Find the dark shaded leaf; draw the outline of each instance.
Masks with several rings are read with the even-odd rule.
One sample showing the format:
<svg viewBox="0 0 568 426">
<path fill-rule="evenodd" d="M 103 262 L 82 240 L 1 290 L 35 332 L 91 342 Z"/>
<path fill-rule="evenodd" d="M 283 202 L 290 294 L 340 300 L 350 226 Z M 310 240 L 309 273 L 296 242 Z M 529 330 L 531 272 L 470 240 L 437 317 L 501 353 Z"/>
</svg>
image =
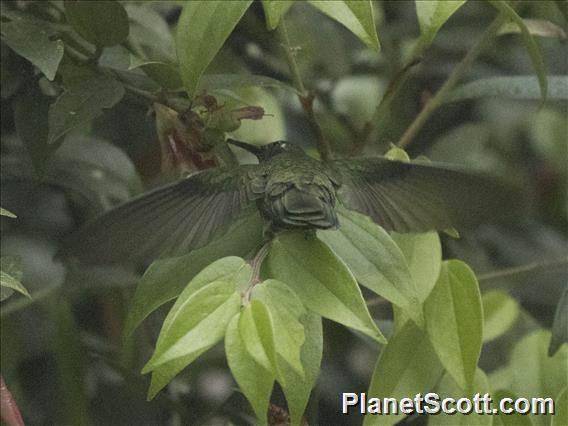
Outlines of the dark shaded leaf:
<svg viewBox="0 0 568 426">
<path fill-rule="evenodd" d="M 552 328 L 552 334 L 548 351 L 549 356 L 552 356 L 557 353 L 563 343 L 568 343 L 568 285 L 566 285 L 559 300 L 557 305 Z"/>
<path fill-rule="evenodd" d="M 4 300 L 12 294 L 12 290 L 15 290 L 31 299 L 31 297 L 28 291 L 21 283 L 22 275 L 22 266 L 19 258 L 11 256 L 5 256 L 0 258 L 0 289 L 1 287 L 0 301 Z"/>
<path fill-rule="evenodd" d="M 262 0 L 262 4 L 264 11 L 266 19 L 266 25 L 269 30 L 273 30 L 277 28 L 282 18 L 293 4 L 293 1 L 279 0 Z"/>
</svg>

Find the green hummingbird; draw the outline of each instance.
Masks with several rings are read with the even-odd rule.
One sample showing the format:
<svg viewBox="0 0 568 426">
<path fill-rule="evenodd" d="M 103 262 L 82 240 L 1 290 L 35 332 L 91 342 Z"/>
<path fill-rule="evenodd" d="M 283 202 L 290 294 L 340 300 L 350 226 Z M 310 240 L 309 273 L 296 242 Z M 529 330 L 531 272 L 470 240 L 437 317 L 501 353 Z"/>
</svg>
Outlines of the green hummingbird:
<svg viewBox="0 0 568 426">
<path fill-rule="evenodd" d="M 226 142 L 255 154 L 259 164 L 243 165 L 227 169 L 219 168 L 202 171 L 133 199 L 108 212 L 83 228 L 66 242 L 60 252 L 64 257 L 75 256 L 86 263 L 109 263 L 129 261 L 146 264 L 159 257 L 179 255 L 204 246 L 227 230 L 228 226 L 250 205 L 256 205 L 268 228 L 275 232 L 284 229 L 333 229 L 341 226 L 336 213 L 337 204 L 364 214 L 388 231 L 407 233 L 470 227 L 498 218 L 519 208 L 519 191 L 495 178 L 446 165 L 416 161 L 404 162 L 379 157 L 339 159 L 322 162 L 308 156 L 300 146 L 288 141 L 280 141 L 258 146 L 230 139 Z"/>
</svg>

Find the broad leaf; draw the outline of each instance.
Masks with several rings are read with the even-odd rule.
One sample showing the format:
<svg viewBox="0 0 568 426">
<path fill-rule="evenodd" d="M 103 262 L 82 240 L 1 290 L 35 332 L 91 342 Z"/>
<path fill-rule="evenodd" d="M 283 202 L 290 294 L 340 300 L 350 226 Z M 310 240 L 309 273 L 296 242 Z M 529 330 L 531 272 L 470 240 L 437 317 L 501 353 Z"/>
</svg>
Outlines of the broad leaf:
<svg viewBox="0 0 568 426">
<path fill-rule="evenodd" d="M 74 1 L 68 0 L 64 2 L 66 18 L 77 33 L 90 42 L 99 47 L 113 46 L 122 42 L 128 37 L 129 27 L 128 16 L 123 6 L 117 1 Z"/>
<path fill-rule="evenodd" d="M 202 74 L 218 52 L 253 0 L 236 0 L 228 2 L 213 0 L 203 1 L 196 1 L 186 2 L 178 22 L 176 39 L 177 55 L 183 82 L 187 92 L 191 98 L 195 95 L 198 82 Z"/>
<path fill-rule="evenodd" d="M 325 244 L 316 238 L 307 236 L 303 233 L 286 232 L 279 235 L 273 240 L 271 249 L 266 262 L 269 276 L 283 282 L 292 288 L 307 308 L 327 318 L 360 331 L 380 342 L 385 342 L 385 339 L 370 316 L 360 290 L 353 276 L 347 268 Z"/>
<path fill-rule="evenodd" d="M 552 329 L 552 335 L 549 346 L 548 352 L 549 356 L 553 356 L 560 348 L 564 343 L 568 343 L 568 285 L 566 285 L 556 308 Z"/>
<path fill-rule="evenodd" d="M 42 174 L 46 163 L 55 150 L 57 144 L 50 145 L 47 143 L 48 133 L 48 115 L 50 103 L 50 99 L 42 95 L 40 90 L 32 90 L 15 98 L 14 107 L 14 120 L 17 133 L 32 161 L 35 171 L 40 175 Z"/>
<path fill-rule="evenodd" d="M 555 399 L 556 408 L 555 415 L 551 419 L 551 426 L 560 426 L 568 424 L 568 386 L 561 391 L 561 392 Z"/>
<path fill-rule="evenodd" d="M 443 366 L 459 385 L 462 389 L 466 389 L 473 381 L 481 349 L 483 320 L 481 300 L 477 280 L 473 272 L 465 263 L 457 260 L 451 260 L 443 263 L 437 283 L 427 299 L 424 306 L 427 332 Z"/>
<path fill-rule="evenodd" d="M 241 303 L 241 298 L 234 283 L 216 281 L 206 285 L 197 291 L 181 295 L 168 315 L 160 333 L 154 354 L 142 371 L 144 373 L 153 372 L 148 397 L 151 398 L 175 376 L 201 354 L 223 339 L 227 327 L 230 321 L 239 311 Z"/>
<path fill-rule="evenodd" d="M 445 374 L 437 388 L 437 392 L 442 399 L 450 397 L 456 400 L 463 397 L 473 400 L 474 395 L 478 393 L 482 396 L 486 394 L 491 394 L 487 377 L 483 371 L 478 368 L 475 372 L 474 380 L 472 384 L 471 389 L 465 390 L 458 385 L 449 374 Z M 434 426 L 440 425 L 457 426 L 462 425 L 467 426 L 471 425 L 488 426 L 492 425 L 492 416 L 485 414 L 479 414 L 474 411 L 467 415 L 456 412 L 453 414 L 447 414 L 441 413 L 435 416 L 431 416 L 428 424 Z M 455 406 L 451 407 L 455 409 Z"/>
<path fill-rule="evenodd" d="M 64 43 L 57 37 L 57 33 L 53 27 L 48 22 L 37 19 L 29 18 L 22 14 L 10 14 L 10 22 L 2 22 L 0 33 L 3 42 L 4 42 L 17 53 L 29 61 L 35 66 L 50 80 L 54 79 L 58 68 L 64 53 Z"/>
<path fill-rule="evenodd" d="M 256 415 L 263 425 L 267 423 L 267 412 L 275 377 L 274 373 L 266 370 L 258 363 L 254 359 L 247 351 L 238 329 L 239 319 L 240 315 L 235 315 L 228 326 L 225 337 L 225 352 L 227 357 L 227 361 L 232 374 L 240 389 L 250 403 Z"/>
<path fill-rule="evenodd" d="M 489 2 L 498 10 L 505 15 L 520 28 L 523 41 L 531 59 L 537 75 L 543 101 L 548 97 L 548 83 L 544 61 L 539 47 L 523 20 L 507 2 L 501 1 L 495 1 L 493 0 Z"/>
<path fill-rule="evenodd" d="M 21 283 L 22 275 L 22 266 L 19 258 L 10 256 L 0 257 L 0 289 L 1 287 L 0 301 L 4 300 L 11 295 L 13 289 L 14 290 L 30 298 L 31 297 L 28 291 Z"/>
<path fill-rule="evenodd" d="M 403 327 L 390 338 L 388 343 L 381 353 L 373 374 L 367 395 L 401 399 L 419 393 L 424 394 L 433 389 L 443 371 L 442 366 L 426 333 L 411 322 L 406 322 Z M 406 415 L 402 414 L 396 415 L 389 415 L 365 416 L 364 425 L 392 425 L 397 423 Z"/>
<path fill-rule="evenodd" d="M 446 102 L 455 102 L 464 100 L 481 98 L 486 97 L 495 97 L 515 99 L 539 99 L 541 96 L 541 91 L 540 84 L 536 76 L 501 76 L 476 80 L 456 88 Z M 568 99 L 568 76 L 548 76 L 548 98 L 556 100 L 564 100 Z"/>
<path fill-rule="evenodd" d="M 281 0 L 262 0 L 262 4 L 264 11 L 266 19 L 266 25 L 269 30 L 273 30 L 277 28 L 282 18 L 293 4 L 293 1 Z"/>
<path fill-rule="evenodd" d="M 416 285 L 410 274 L 405 258 L 399 248 L 386 231 L 374 223 L 366 216 L 343 209 L 338 209 L 339 219 L 341 225 L 338 231 L 318 231 L 318 238 L 333 250 L 335 254 L 345 262 L 359 283 L 403 309 L 417 324 L 422 325 L 423 321 L 422 307 L 419 301 Z"/>
<path fill-rule="evenodd" d="M 265 304 L 258 300 L 252 300 L 242 311 L 240 316 L 238 325 L 241 338 L 249 355 L 259 364 L 278 379 L 281 378 L 276 357 L 276 348 L 273 321 L 269 311 Z"/>
<path fill-rule="evenodd" d="M 483 294 L 482 298 L 484 318 L 483 337 L 483 341 L 486 342 L 496 339 L 506 333 L 515 323 L 519 315 L 519 307 L 518 302 L 511 297 L 506 292 L 495 290 Z"/>
<path fill-rule="evenodd" d="M 251 295 L 251 300 L 259 300 L 264 304 L 271 314 L 276 351 L 278 356 L 276 360 L 280 367 L 282 363 L 279 357 L 286 363 L 298 374 L 303 378 L 304 373 L 300 357 L 300 350 L 305 341 L 304 328 L 299 319 L 306 313 L 301 301 L 293 291 L 285 284 L 276 280 L 267 280 L 255 286 Z"/>
<path fill-rule="evenodd" d="M 309 3 L 322 12 L 343 25 L 355 35 L 370 48 L 378 51 L 380 46 L 374 20 L 373 6 L 371 0 L 339 1 L 324 1 L 310 0 Z"/>
<path fill-rule="evenodd" d="M 304 373 L 304 377 L 299 376 L 290 366 L 283 365 L 282 373 L 285 385 L 281 384 L 287 403 L 292 425 L 300 425 L 303 414 L 308 403 L 311 392 L 319 375 L 323 348 L 322 320 L 319 315 L 312 313 L 308 313 L 303 316 L 302 321 L 305 337 L 305 341 L 302 347 L 300 356 Z"/>
<path fill-rule="evenodd" d="M 415 1 L 416 11 L 420 27 L 421 35 L 418 43 L 424 48 L 431 44 L 439 30 L 446 22 L 465 2 L 465 0 L 422 0 L 418 1 Z"/>
<path fill-rule="evenodd" d="M 162 305 L 178 296 L 187 284 L 203 269 L 215 260 L 227 256 L 246 256 L 258 247 L 262 241 L 262 221 L 257 213 L 249 212 L 234 223 L 226 233 L 206 246 L 185 255 L 174 258 L 159 259 L 151 264 L 144 274 L 136 290 L 132 304 L 129 310 L 124 332 L 125 336 L 129 336 L 140 323 L 151 313 Z"/>
<path fill-rule="evenodd" d="M 99 116 L 103 109 L 112 107 L 121 100 L 125 93 L 123 85 L 112 77 L 95 73 L 87 69 L 76 69 L 64 78 L 64 91 L 51 106 L 49 112 L 49 128 L 48 143 L 52 144 L 72 129 Z"/>
</svg>

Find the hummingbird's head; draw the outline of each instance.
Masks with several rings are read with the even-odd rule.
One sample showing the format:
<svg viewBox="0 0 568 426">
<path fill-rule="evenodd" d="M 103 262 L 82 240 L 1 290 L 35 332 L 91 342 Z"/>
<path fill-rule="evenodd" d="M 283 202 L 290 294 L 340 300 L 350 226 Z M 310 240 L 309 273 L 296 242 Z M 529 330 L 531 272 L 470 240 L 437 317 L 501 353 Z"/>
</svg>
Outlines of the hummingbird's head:
<svg viewBox="0 0 568 426">
<path fill-rule="evenodd" d="M 241 148 L 253 154 L 261 161 L 267 161 L 280 154 L 285 153 L 293 153 L 304 154 L 303 150 L 299 145 L 286 141 L 277 141 L 264 145 L 257 146 L 228 138 L 227 142 L 233 145 Z"/>
</svg>

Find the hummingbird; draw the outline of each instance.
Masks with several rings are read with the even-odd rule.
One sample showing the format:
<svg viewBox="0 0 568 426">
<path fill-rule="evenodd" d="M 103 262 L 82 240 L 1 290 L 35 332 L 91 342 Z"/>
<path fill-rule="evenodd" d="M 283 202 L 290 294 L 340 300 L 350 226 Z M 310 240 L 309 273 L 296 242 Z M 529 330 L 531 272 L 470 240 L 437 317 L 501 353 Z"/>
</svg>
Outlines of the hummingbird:
<svg viewBox="0 0 568 426">
<path fill-rule="evenodd" d="M 387 231 L 410 233 L 468 228 L 499 218 L 520 208 L 521 197 L 515 188 L 493 177 L 447 165 L 417 161 L 404 162 L 380 157 L 337 159 L 323 162 L 309 156 L 294 142 L 278 141 L 258 146 L 228 138 L 228 143 L 254 154 L 259 163 L 226 168 L 207 169 L 139 196 L 109 211 L 85 226 L 65 242 L 59 254 L 65 257 L 77 256 L 83 262 L 93 264 L 127 262 L 147 264 L 157 258 L 180 255 L 204 246 L 220 235 L 250 206 L 256 206 L 268 229 L 274 232 L 286 229 L 314 230 L 336 229 L 342 226 L 335 211 L 338 204 L 368 216 Z"/>
</svg>

